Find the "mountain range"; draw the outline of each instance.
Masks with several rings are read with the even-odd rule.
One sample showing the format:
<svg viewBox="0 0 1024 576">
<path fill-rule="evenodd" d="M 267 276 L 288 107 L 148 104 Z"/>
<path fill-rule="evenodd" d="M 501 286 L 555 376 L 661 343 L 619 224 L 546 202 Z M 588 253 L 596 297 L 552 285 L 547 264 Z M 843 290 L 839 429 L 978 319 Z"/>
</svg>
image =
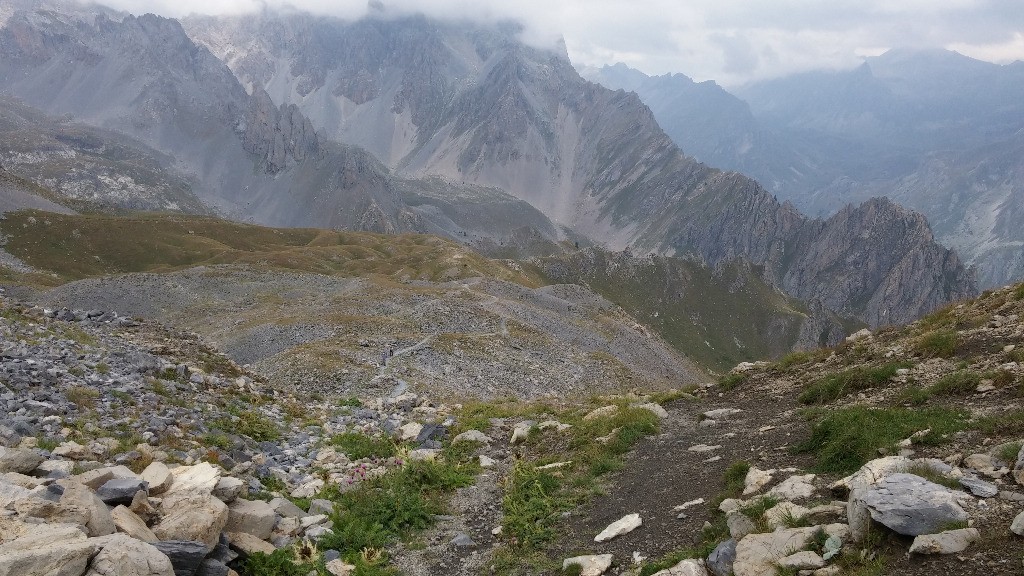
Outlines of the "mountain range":
<svg viewBox="0 0 1024 576">
<path fill-rule="evenodd" d="M 778 196 L 813 214 L 825 217 L 847 205 L 882 195 L 926 215 L 940 243 L 955 248 L 977 272 L 982 286 L 998 286 L 1024 277 L 1020 253 L 1023 239 L 1011 223 L 1024 205 L 1019 182 L 1021 137 L 1024 133 L 1024 106 L 1019 97 L 1024 86 L 1024 63 L 999 65 L 983 62 L 949 51 L 895 49 L 867 60 L 854 70 L 805 73 L 739 87 L 732 94 L 713 82 L 696 82 L 681 74 L 651 77 L 621 64 L 583 71 L 588 78 L 609 87 L 636 92 L 681 149 L 710 164 L 750 175 Z"/>
<path fill-rule="evenodd" d="M 74 122 L 137 140 L 179 195 L 198 198 L 203 210 L 233 219 L 271 225 L 354 229 L 388 233 L 412 231 L 440 234 L 495 252 L 559 252 L 574 242 L 634 253 L 686 257 L 711 267 L 739 260 L 753 265 L 764 283 L 831 313 L 875 326 L 908 321 L 942 304 L 975 293 L 974 280 L 955 254 L 936 243 L 924 218 L 884 200 L 871 200 L 822 220 L 807 217 L 745 176 L 712 168 L 685 155 L 658 125 L 655 117 L 636 95 L 604 88 L 580 78 L 564 53 L 523 45 L 515 25 L 471 25 L 415 17 L 344 20 L 301 13 L 269 11 L 234 17 L 193 17 L 180 21 L 151 15 L 134 16 L 96 7 L 68 9 L 58 2 L 25 2 L 7 16 L 0 31 L 0 77 L 5 95 L 42 111 L 53 122 Z M 32 179 L 30 169 L 13 175 Z M 77 144 L 63 142 L 78 156 Z"/>
</svg>

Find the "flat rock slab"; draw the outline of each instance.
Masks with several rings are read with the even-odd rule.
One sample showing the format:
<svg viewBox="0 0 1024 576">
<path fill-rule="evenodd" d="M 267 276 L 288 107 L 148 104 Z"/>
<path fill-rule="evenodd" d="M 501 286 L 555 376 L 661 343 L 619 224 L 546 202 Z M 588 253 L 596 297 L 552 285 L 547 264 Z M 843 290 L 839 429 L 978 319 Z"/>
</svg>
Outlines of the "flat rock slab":
<svg viewBox="0 0 1024 576">
<path fill-rule="evenodd" d="M 173 480 L 167 494 L 189 494 L 210 495 L 216 487 L 221 475 L 220 470 L 208 463 L 204 462 L 193 466 L 183 466 L 172 470 Z"/>
<path fill-rule="evenodd" d="M 959 480 L 960 484 L 974 495 L 983 498 L 989 498 L 997 496 L 999 492 L 998 486 L 992 483 L 984 481 L 977 477 L 972 475 L 964 475 Z"/>
<path fill-rule="evenodd" d="M 721 408 L 718 409 L 707 411 L 703 413 L 704 417 L 711 420 L 727 420 L 743 412 L 743 409 L 731 408 Z"/>
<path fill-rule="evenodd" d="M 452 441 L 453 443 L 468 442 L 477 442 L 485 444 L 489 444 L 493 441 L 491 438 L 482 432 L 474 429 L 463 432 L 455 436 Z"/>
<path fill-rule="evenodd" d="M 980 539 L 980 532 L 974 528 L 967 528 L 942 532 L 937 534 L 929 534 L 917 536 L 910 547 L 910 554 L 956 554 L 964 551 L 973 543 Z"/>
<path fill-rule="evenodd" d="M 251 534 L 262 540 L 269 539 L 275 523 L 276 517 L 274 509 L 266 502 L 258 500 L 252 501 L 238 498 L 229 507 L 229 514 L 228 521 L 224 529 L 229 532 L 243 532 Z"/>
<path fill-rule="evenodd" d="M 128 535 L 133 538 L 144 542 L 151 543 L 158 541 L 158 539 L 141 518 L 125 506 L 119 505 L 109 512 L 113 521 L 118 531 Z"/>
<path fill-rule="evenodd" d="M 140 475 L 141 479 L 149 483 L 149 494 L 158 495 L 167 491 L 170 487 L 174 478 L 169 468 L 163 463 L 158 461 L 154 461 L 146 467 Z"/>
<path fill-rule="evenodd" d="M 162 540 L 203 542 L 209 553 L 217 543 L 221 532 L 227 523 L 229 514 L 228 507 L 220 501 L 211 496 L 180 499 L 176 504 L 153 529 L 154 534 Z"/>
<path fill-rule="evenodd" d="M 604 542 L 625 534 L 631 532 L 642 525 L 642 520 L 639 514 L 630 514 L 611 524 L 594 538 L 594 542 Z"/>
<path fill-rule="evenodd" d="M 86 539 L 86 535 L 76 526 L 68 524 L 43 524 L 30 526 L 19 538 L 4 543 L 0 550 L 0 574 L 23 576 L 81 576 L 88 567 L 89 561 L 96 551 L 98 546 Z"/>
<path fill-rule="evenodd" d="M 658 572 L 651 576 L 707 576 L 707 570 L 703 561 L 698 559 L 685 559 L 670 568 Z"/>
<path fill-rule="evenodd" d="M 665 419 L 669 416 L 667 411 L 660 405 L 656 403 L 645 403 L 643 404 L 635 404 L 631 405 L 631 408 L 636 408 L 646 410 L 654 414 L 660 419 Z"/>
<path fill-rule="evenodd" d="M 811 541 L 818 530 L 822 529 L 830 536 L 845 538 L 849 532 L 845 524 L 831 524 L 823 527 L 811 527 L 783 529 L 770 533 L 751 534 L 739 541 L 736 547 L 736 556 L 733 566 L 734 576 L 776 576 L 777 566 L 779 561 L 804 549 Z"/>
<path fill-rule="evenodd" d="M 778 566 L 783 569 L 796 570 L 815 570 L 824 567 L 826 563 L 821 556 L 814 552 L 805 550 L 790 555 L 783 558 L 778 561 Z"/>
<path fill-rule="evenodd" d="M 911 536 L 936 533 L 952 523 L 968 521 L 968 514 L 958 503 L 965 495 L 928 481 L 915 475 L 903 473 L 893 473 L 860 494 L 860 499 L 870 512 L 872 519 L 900 534 Z"/>
<path fill-rule="evenodd" d="M 609 554 L 601 555 L 587 555 L 568 558 L 563 561 L 563 570 L 574 564 L 581 567 L 580 576 L 600 576 L 609 569 L 612 563 L 613 556 Z"/>
<path fill-rule="evenodd" d="M 813 473 L 804 475 L 797 475 L 791 476 L 779 484 L 768 491 L 768 495 L 776 497 L 780 499 L 792 501 L 809 498 L 814 494 L 815 490 L 813 482 L 816 477 Z"/>
<path fill-rule="evenodd" d="M 276 549 L 274 545 L 260 539 L 253 535 L 246 533 L 227 532 L 231 547 L 245 555 L 251 555 L 257 552 L 262 552 L 268 554 L 273 553 Z"/>
</svg>

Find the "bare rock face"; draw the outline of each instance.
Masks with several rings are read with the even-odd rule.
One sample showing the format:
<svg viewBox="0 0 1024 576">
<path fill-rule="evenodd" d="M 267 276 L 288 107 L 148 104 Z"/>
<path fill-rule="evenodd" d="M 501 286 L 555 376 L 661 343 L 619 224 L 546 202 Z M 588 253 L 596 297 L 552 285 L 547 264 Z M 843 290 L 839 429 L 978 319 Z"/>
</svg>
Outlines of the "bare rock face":
<svg viewBox="0 0 1024 576">
<path fill-rule="evenodd" d="M 849 206 L 827 220 L 808 222 L 796 246 L 796 256 L 788 267 L 781 268 L 781 284 L 788 292 L 801 299 L 822 302 L 826 308 L 846 316 L 857 316 L 873 327 L 906 323 L 950 301 L 973 297 L 977 292 L 976 282 L 954 252 L 936 243 L 926 220 L 921 214 L 902 208 L 884 198 L 875 198 L 857 207 Z"/>
<path fill-rule="evenodd" d="M 249 101 L 242 138 L 243 148 L 258 158 L 261 166 L 266 172 L 273 174 L 282 170 L 290 163 L 301 162 L 316 155 L 319 149 L 319 145 L 316 134 L 311 123 L 294 104 L 276 107 L 267 92 L 260 87 L 255 87 Z"/>
</svg>

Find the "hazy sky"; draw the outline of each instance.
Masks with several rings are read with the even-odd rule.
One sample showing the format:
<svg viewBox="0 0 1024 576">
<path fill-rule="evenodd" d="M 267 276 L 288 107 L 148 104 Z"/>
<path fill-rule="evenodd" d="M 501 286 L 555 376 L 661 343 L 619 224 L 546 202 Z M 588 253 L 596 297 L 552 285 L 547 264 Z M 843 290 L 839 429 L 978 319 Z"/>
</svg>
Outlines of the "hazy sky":
<svg viewBox="0 0 1024 576">
<path fill-rule="evenodd" d="M 809 69 L 854 67 L 864 56 L 876 55 L 892 47 L 949 48 L 976 58 L 1002 63 L 1024 59 L 1024 2 L 1018 0 L 480 0 L 383 0 L 388 13 L 424 12 L 434 16 L 491 20 L 513 18 L 527 25 L 526 40 L 535 43 L 551 43 L 563 36 L 574 64 L 592 65 L 623 62 L 651 74 L 682 72 L 699 80 L 712 79 L 727 85 Z M 350 18 L 359 17 L 367 11 L 367 0 L 106 0 L 102 2 L 135 13 L 154 12 L 173 17 L 193 13 L 237 13 L 265 6 L 288 6 Z"/>
</svg>

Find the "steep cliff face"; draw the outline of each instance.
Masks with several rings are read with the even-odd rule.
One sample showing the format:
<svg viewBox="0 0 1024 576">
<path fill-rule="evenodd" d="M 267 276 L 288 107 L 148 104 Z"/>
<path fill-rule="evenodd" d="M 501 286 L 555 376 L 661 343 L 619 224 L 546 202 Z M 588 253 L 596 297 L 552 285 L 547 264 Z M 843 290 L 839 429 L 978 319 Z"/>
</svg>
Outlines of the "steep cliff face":
<svg viewBox="0 0 1024 576">
<path fill-rule="evenodd" d="M 978 293 L 972 276 L 963 266 L 956 253 L 937 244 L 925 218 L 918 213 L 902 208 L 883 198 L 876 198 L 856 207 L 848 206 L 826 221 L 810 221 L 796 238 L 792 257 L 780 269 L 783 288 L 801 299 L 822 302 L 826 307 L 843 315 L 855 315 L 872 326 L 906 323 L 950 301 L 970 298 Z"/>
<path fill-rule="evenodd" d="M 277 174 L 289 164 L 302 163 L 307 157 L 312 158 L 319 152 L 318 138 L 311 123 L 294 104 L 276 107 L 264 89 L 256 87 L 250 97 L 242 132 L 242 144 L 245 150 L 259 158 L 260 166 L 270 174 Z"/>
</svg>

